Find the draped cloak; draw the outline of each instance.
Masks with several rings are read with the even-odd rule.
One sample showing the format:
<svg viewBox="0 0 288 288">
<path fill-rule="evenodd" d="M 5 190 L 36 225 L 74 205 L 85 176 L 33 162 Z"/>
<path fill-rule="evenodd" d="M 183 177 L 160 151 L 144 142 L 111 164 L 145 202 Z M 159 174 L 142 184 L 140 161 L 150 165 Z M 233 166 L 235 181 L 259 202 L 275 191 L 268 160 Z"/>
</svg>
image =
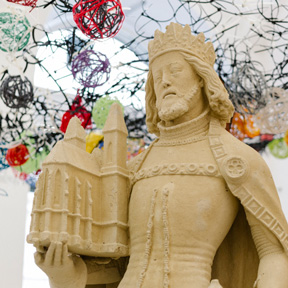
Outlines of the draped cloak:
<svg viewBox="0 0 288 288">
<path fill-rule="evenodd" d="M 282 210 L 279 198 L 270 171 L 262 157 L 256 151 L 233 136 L 222 127 L 217 119 L 211 117 L 210 122 L 210 126 L 208 134 L 209 144 L 220 171 L 228 186 L 232 194 L 239 199 L 241 205 L 232 227 L 224 240 L 218 249 L 213 262 L 212 271 L 212 279 L 218 279 L 224 288 L 252 288 L 257 277 L 257 273 L 259 264 L 259 258 L 252 237 L 249 225 L 243 208 L 248 211 L 275 235 L 288 255 L 288 225 Z M 132 173 L 139 170 L 149 152 L 149 147 L 146 151 L 142 153 L 129 165 Z"/>
</svg>

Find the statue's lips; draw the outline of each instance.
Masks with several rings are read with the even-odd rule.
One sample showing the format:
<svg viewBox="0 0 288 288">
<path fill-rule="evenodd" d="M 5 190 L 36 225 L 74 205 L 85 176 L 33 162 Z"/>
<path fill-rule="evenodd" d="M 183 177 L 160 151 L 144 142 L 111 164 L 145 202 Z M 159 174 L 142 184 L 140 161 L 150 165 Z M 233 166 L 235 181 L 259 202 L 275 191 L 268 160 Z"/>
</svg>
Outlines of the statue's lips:
<svg viewBox="0 0 288 288">
<path fill-rule="evenodd" d="M 166 93 L 163 98 L 164 99 L 174 97 L 176 96 L 176 93 L 174 92 L 168 92 L 170 93 Z"/>
</svg>

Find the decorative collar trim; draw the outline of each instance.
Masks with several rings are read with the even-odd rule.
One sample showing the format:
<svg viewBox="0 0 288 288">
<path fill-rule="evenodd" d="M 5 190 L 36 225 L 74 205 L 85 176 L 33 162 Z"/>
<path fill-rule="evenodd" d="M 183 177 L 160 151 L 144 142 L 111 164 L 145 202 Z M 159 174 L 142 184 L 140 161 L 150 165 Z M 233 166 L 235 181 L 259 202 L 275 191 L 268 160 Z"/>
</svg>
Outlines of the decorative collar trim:
<svg viewBox="0 0 288 288">
<path fill-rule="evenodd" d="M 183 143 L 184 144 L 190 143 L 204 139 L 208 134 L 210 118 L 210 111 L 209 106 L 204 112 L 197 117 L 189 121 L 173 126 L 169 127 L 165 127 L 162 122 L 162 121 L 158 123 L 158 127 L 160 132 L 159 142 L 158 140 L 157 145 L 169 145 L 169 142 L 172 146 L 175 141 L 175 145 Z"/>
</svg>

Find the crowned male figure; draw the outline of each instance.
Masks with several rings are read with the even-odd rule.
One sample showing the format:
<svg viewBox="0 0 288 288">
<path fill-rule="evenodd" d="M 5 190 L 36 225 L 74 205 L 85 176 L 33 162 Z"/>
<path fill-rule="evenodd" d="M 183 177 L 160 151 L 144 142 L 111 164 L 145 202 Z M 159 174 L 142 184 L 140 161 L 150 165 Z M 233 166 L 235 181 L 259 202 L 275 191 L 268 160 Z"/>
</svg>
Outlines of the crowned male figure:
<svg viewBox="0 0 288 288">
<path fill-rule="evenodd" d="M 232 136 L 224 129 L 225 123 L 229 122 L 234 110 L 227 92 L 213 68 L 215 55 L 212 43 L 205 43 L 203 34 L 193 36 L 189 27 L 171 23 L 164 34 L 157 30 L 154 39 L 149 44 L 149 70 L 146 88 L 147 129 L 158 136 L 148 149 L 132 160 L 129 166 L 131 171 L 131 191 L 129 207 L 130 259 L 123 279 L 114 277 L 121 282 L 114 287 L 125 288 L 207 288 L 211 287 L 236 288 L 288 288 L 288 228 L 270 172 L 259 154 Z M 47 273 L 54 288 L 83 288 L 87 281 L 87 269 L 81 258 L 67 261 L 67 251 L 58 243 L 48 249 L 49 265 L 45 265 L 47 255 L 36 255 L 38 265 Z M 69 271 L 64 266 L 74 269 L 75 275 L 63 282 L 64 276 L 53 276 L 53 256 L 61 260 L 61 271 Z M 93 284 L 105 284 L 110 282 L 102 276 Z M 104 287 L 95 285 L 86 287 Z"/>
</svg>

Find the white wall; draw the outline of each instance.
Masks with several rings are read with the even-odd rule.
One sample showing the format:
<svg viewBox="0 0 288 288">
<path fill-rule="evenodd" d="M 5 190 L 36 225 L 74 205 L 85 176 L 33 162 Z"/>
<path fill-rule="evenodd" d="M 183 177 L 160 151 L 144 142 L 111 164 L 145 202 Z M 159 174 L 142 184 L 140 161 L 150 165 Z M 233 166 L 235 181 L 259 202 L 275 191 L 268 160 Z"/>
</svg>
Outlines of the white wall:
<svg viewBox="0 0 288 288">
<path fill-rule="evenodd" d="M 288 218 L 288 158 L 284 159 L 280 159 L 276 158 L 269 152 L 267 146 L 266 149 L 262 156 L 268 165 L 272 174 L 275 183 L 280 199 L 282 206 L 282 208 L 286 217 L 287 220 Z"/>
<path fill-rule="evenodd" d="M 50 288 L 48 278 L 44 272 L 35 264 L 34 259 L 34 254 L 36 250 L 34 246 L 25 242 L 24 257 L 23 281 L 23 283 L 22 288 Z M 32 209 L 32 207 L 34 194 L 35 193 L 29 192 L 27 196 L 26 217 L 27 217 L 26 224 L 26 233 L 24 234 L 28 235 L 30 228 L 31 217 L 30 216 Z"/>
<path fill-rule="evenodd" d="M 24 253 L 25 231 L 26 211 L 27 194 L 29 186 L 24 182 L 14 176 L 10 169 L 7 169 L 0 172 L 0 230 L 1 228 L 0 237 L 0 288 L 22 288 L 23 255 Z"/>
</svg>

